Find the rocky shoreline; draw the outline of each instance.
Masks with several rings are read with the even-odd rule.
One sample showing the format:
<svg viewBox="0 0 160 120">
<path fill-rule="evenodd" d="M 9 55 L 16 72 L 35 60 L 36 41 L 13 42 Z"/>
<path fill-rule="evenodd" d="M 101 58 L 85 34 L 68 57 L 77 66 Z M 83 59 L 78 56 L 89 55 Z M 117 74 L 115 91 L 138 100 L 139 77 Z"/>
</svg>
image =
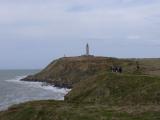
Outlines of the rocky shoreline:
<svg viewBox="0 0 160 120">
<path fill-rule="evenodd" d="M 49 79 L 37 79 L 31 76 L 27 76 L 26 78 L 21 79 L 21 81 L 35 82 L 42 82 L 47 84 L 52 85 L 55 87 L 61 88 L 65 88 L 69 89 L 73 88 L 73 85 L 64 83 L 60 81 L 57 81 Z"/>
</svg>

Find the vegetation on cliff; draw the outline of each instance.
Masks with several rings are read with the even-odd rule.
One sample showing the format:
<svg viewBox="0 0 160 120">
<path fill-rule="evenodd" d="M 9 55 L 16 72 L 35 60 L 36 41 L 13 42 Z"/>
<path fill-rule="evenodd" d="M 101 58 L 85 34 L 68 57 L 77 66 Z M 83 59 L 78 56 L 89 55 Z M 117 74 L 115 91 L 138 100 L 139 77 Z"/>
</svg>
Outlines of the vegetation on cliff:
<svg viewBox="0 0 160 120">
<path fill-rule="evenodd" d="M 50 83 L 60 87 L 72 87 L 72 91 L 68 93 L 65 97 L 65 101 L 40 101 L 30 102 L 18 105 L 13 106 L 6 111 L 0 112 L 0 120 L 159 120 L 160 118 L 160 59 L 118 59 L 114 58 L 86 56 L 76 57 L 62 58 L 54 61 L 38 74 L 25 78 L 24 80 L 39 81 L 49 82 Z M 112 66 L 121 66 L 124 71 L 121 73 L 114 73 L 110 70 Z"/>
<path fill-rule="evenodd" d="M 69 102 L 70 102 L 91 103 L 113 105 L 135 105 L 140 104 L 138 105 L 151 104 L 160 104 L 160 77 L 156 77 L 145 75 L 135 75 L 114 73 L 110 73 L 104 72 L 89 78 L 76 84 L 76 85 L 69 94 L 65 96 L 65 100 Z"/>
<path fill-rule="evenodd" d="M 24 104 L 17 105 L 12 107 L 8 110 L 3 112 L 0 112 L 0 120 L 159 120 L 160 118 L 160 106 L 154 106 L 150 105 L 146 106 L 122 106 L 124 107 L 114 106 L 101 105 L 83 104 L 67 103 L 60 101 L 37 101 L 33 102 L 29 102 Z"/>
<path fill-rule="evenodd" d="M 84 80 L 91 76 L 96 75 L 94 74 L 100 73 L 106 71 L 110 72 L 110 68 L 113 66 L 121 66 L 123 69 L 123 73 L 132 74 L 143 74 L 160 75 L 160 69 L 159 71 L 160 65 L 160 60 L 158 59 L 138 59 L 140 60 L 132 59 L 120 59 L 105 57 L 84 56 L 83 56 L 78 56 L 80 57 L 66 57 L 55 60 L 51 63 L 43 70 L 39 73 L 35 75 L 31 76 L 27 76 L 29 77 L 23 79 L 23 80 L 32 81 L 40 81 L 47 82 L 59 87 L 66 87 L 71 88 L 77 83 L 82 80 Z M 137 61 L 140 67 L 140 70 L 137 71 Z"/>
</svg>

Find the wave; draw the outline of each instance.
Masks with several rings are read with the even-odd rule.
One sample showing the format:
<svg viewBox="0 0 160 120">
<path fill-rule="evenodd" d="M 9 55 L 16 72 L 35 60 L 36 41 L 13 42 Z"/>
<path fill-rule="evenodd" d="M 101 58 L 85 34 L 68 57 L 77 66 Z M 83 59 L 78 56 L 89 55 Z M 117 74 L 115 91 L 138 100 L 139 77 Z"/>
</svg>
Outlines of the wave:
<svg viewBox="0 0 160 120">
<path fill-rule="evenodd" d="M 39 100 L 64 100 L 64 96 L 72 89 L 61 88 L 58 88 L 54 86 L 50 85 L 44 86 L 44 83 L 42 82 L 37 82 L 21 81 L 21 79 L 27 77 L 25 76 L 17 76 L 12 79 L 6 80 L 4 80 L 3 84 L 0 84 L 3 86 L 0 86 L 0 111 L 2 110 L 6 110 L 9 106 L 13 106 L 12 105 L 26 102 L 30 101 Z"/>
<path fill-rule="evenodd" d="M 66 94 L 71 91 L 71 89 L 63 88 L 59 88 L 52 85 L 44 85 L 44 83 L 42 82 L 34 82 L 26 81 L 22 81 L 20 80 L 24 78 L 27 76 L 18 76 L 13 79 L 7 80 L 6 81 L 6 82 L 10 82 L 18 84 L 26 85 L 30 87 L 39 88 L 46 90 L 49 90 L 54 92 L 55 93 L 59 93 Z"/>
</svg>

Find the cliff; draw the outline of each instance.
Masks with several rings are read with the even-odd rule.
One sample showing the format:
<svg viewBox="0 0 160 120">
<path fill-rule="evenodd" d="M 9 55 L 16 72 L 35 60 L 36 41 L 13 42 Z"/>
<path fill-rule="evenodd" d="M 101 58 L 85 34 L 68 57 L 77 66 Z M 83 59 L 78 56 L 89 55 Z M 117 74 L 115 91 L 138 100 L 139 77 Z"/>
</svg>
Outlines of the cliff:
<svg viewBox="0 0 160 120">
<path fill-rule="evenodd" d="M 55 60 L 39 73 L 35 75 L 26 77 L 24 80 L 50 82 L 48 83 L 54 84 L 59 87 L 72 87 L 72 89 L 65 97 L 65 101 L 53 101 L 55 100 L 42 101 L 28 102 L 23 104 L 12 106 L 8 110 L 0 112 L 0 120 L 55 120 L 62 120 L 66 119 L 71 120 L 100 120 L 98 119 L 109 120 L 159 120 L 160 112 L 160 59 L 121 59 L 105 57 L 83 56 L 78 57 L 68 57 L 62 58 Z M 116 73 L 112 72 L 110 68 L 114 66 L 122 66 L 122 73 Z"/>
<path fill-rule="evenodd" d="M 78 57 L 66 57 L 55 60 L 51 63 L 43 70 L 39 73 L 35 75 L 24 78 L 23 80 L 30 81 L 38 81 L 47 82 L 53 84 L 58 87 L 64 87 L 71 88 L 77 83 L 80 81 L 85 80 L 85 79 L 98 73 L 104 71 L 110 71 L 111 66 L 122 66 L 124 70 L 123 72 L 134 72 L 136 69 L 136 64 L 134 60 L 110 58 L 108 57 L 103 57 L 85 56 L 80 56 Z"/>
</svg>

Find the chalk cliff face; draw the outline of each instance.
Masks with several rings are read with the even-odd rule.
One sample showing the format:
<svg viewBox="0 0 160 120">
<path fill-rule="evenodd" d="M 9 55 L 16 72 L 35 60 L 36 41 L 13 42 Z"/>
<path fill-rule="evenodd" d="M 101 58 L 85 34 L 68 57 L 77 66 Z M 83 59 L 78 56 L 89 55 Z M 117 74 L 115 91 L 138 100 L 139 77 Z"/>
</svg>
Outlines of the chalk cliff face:
<svg viewBox="0 0 160 120">
<path fill-rule="evenodd" d="M 89 76 L 91 76 L 101 71 L 106 71 L 110 69 L 110 65 L 113 59 L 104 57 L 85 56 L 80 56 L 82 57 L 66 57 L 55 60 L 50 64 L 43 70 L 39 73 L 37 74 L 32 76 L 28 76 L 28 77 L 23 79 L 23 80 L 34 81 L 43 81 L 47 82 L 52 83 L 59 87 L 66 87 L 68 88 L 73 87 L 74 84 L 80 81 L 85 79 Z"/>
</svg>

